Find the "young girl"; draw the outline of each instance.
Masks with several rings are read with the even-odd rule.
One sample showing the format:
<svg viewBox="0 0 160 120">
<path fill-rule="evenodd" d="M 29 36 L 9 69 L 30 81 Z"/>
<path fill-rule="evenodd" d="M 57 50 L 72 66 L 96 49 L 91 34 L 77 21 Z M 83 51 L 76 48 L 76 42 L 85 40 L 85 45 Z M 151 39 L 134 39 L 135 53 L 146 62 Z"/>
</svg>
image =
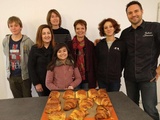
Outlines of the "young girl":
<svg viewBox="0 0 160 120">
<path fill-rule="evenodd" d="M 64 43 L 60 43 L 58 44 L 57 44 L 54 50 L 53 57 L 52 55 L 52 60 L 48 66 L 47 70 L 46 79 L 46 87 L 50 90 L 58 90 L 73 89 L 78 86 L 81 82 L 82 81 L 80 73 L 77 67 L 75 67 L 73 59 L 69 50 L 66 44 Z"/>
</svg>

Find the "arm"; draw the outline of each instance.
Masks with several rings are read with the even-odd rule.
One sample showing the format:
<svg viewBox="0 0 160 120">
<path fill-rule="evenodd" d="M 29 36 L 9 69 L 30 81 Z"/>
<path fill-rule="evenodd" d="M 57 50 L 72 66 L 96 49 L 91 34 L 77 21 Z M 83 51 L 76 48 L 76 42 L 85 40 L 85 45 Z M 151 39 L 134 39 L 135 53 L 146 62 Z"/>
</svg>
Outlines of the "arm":
<svg viewBox="0 0 160 120">
<path fill-rule="evenodd" d="M 40 84 L 40 82 L 38 78 L 37 71 L 36 73 L 37 70 L 36 69 L 37 61 L 35 53 L 35 49 L 36 49 L 33 45 L 29 54 L 28 64 L 28 68 L 29 76 L 34 86 L 37 86 L 35 85 Z"/>
<path fill-rule="evenodd" d="M 54 90 L 59 88 L 53 83 L 54 79 L 54 72 L 49 70 L 48 70 L 46 74 L 46 78 L 45 82 L 46 86 L 49 90 Z"/>
<path fill-rule="evenodd" d="M 74 68 L 74 72 L 73 72 L 75 80 L 69 85 L 72 86 L 74 89 L 76 87 L 81 83 L 82 79 L 78 68 L 76 68 L 78 67 Z"/>
</svg>

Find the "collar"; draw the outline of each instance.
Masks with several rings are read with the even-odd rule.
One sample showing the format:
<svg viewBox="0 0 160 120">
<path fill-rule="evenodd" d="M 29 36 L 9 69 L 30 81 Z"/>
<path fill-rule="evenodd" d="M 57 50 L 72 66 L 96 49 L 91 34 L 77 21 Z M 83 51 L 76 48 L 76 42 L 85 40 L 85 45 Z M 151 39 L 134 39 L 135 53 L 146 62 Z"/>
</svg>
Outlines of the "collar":
<svg viewBox="0 0 160 120">
<path fill-rule="evenodd" d="M 135 29 L 140 29 L 140 28 L 144 29 L 145 25 L 145 21 L 143 20 L 142 24 Z M 135 30 L 131 25 L 129 28 L 129 31 Z"/>
<path fill-rule="evenodd" d="M 67 58 L 65 62 L 66 63 L 60 62 L 62 61 L 58 59 L 56 62 L 55 66 L 59 66 L 66 65 L 72 66 L 74 63 L 75 62 L 71 61 Z"/>
</svg>

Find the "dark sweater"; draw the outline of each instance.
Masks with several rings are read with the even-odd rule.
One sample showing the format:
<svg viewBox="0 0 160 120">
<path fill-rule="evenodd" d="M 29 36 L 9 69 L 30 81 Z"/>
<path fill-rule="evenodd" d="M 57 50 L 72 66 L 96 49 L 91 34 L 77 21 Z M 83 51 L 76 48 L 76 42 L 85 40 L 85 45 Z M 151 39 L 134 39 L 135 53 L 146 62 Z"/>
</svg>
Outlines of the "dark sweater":
<svg viewBox="0 0 160 120">
<path fill-rule="evenodd" d="M 66 42 L 71 40 L 71 36 L 69 30 L 65 29 L 61 27 L 57 29 L 52 29 L 54 34 L 54 38 L 57 43 Z"/>
</svg>

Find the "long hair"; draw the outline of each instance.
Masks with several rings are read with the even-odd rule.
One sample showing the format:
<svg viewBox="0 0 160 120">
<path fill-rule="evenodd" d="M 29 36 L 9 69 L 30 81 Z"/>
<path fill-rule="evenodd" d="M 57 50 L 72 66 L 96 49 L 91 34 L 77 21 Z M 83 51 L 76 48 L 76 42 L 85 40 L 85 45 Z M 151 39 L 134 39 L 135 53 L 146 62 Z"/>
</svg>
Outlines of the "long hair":
<svg viewBox="0 0 160 120">
<path fill-rule="evenodd" d="M 44 46 L 42 38 L 42 31 L 44 28 L 48 28 L 50 30 L 51 34 L 51 43 L 52 47 L 54 47 L 56 43 L 55 43 L 54 39 L 53 32 L 49 25 L 43 24 L 41 25 L 40 25 L 37 31 L 36 38 L 36 44 L 38 48 L 42 48 Z"/>
<path fill-rule="evenodd" d="M 56 62 L 58 59 L 57 54 L 58 50 L 62 48 L 62 47 L 66 47 L 67 51 L 68 51 L 68 55 L 67 59 L 69 59 L 72 64 L 73 62 L 73 67 L 75 67 L 75 63 L 71 53 L 68 47 L 65 43 L 60 43 L 56 44 L 56 45 L 54 49 L 54 52 L 53 53 L 51 62 L 48 64 L 47 69 L 47 70 L 51 70 L 52 71 L 54 69 Z"/>
</svg>

